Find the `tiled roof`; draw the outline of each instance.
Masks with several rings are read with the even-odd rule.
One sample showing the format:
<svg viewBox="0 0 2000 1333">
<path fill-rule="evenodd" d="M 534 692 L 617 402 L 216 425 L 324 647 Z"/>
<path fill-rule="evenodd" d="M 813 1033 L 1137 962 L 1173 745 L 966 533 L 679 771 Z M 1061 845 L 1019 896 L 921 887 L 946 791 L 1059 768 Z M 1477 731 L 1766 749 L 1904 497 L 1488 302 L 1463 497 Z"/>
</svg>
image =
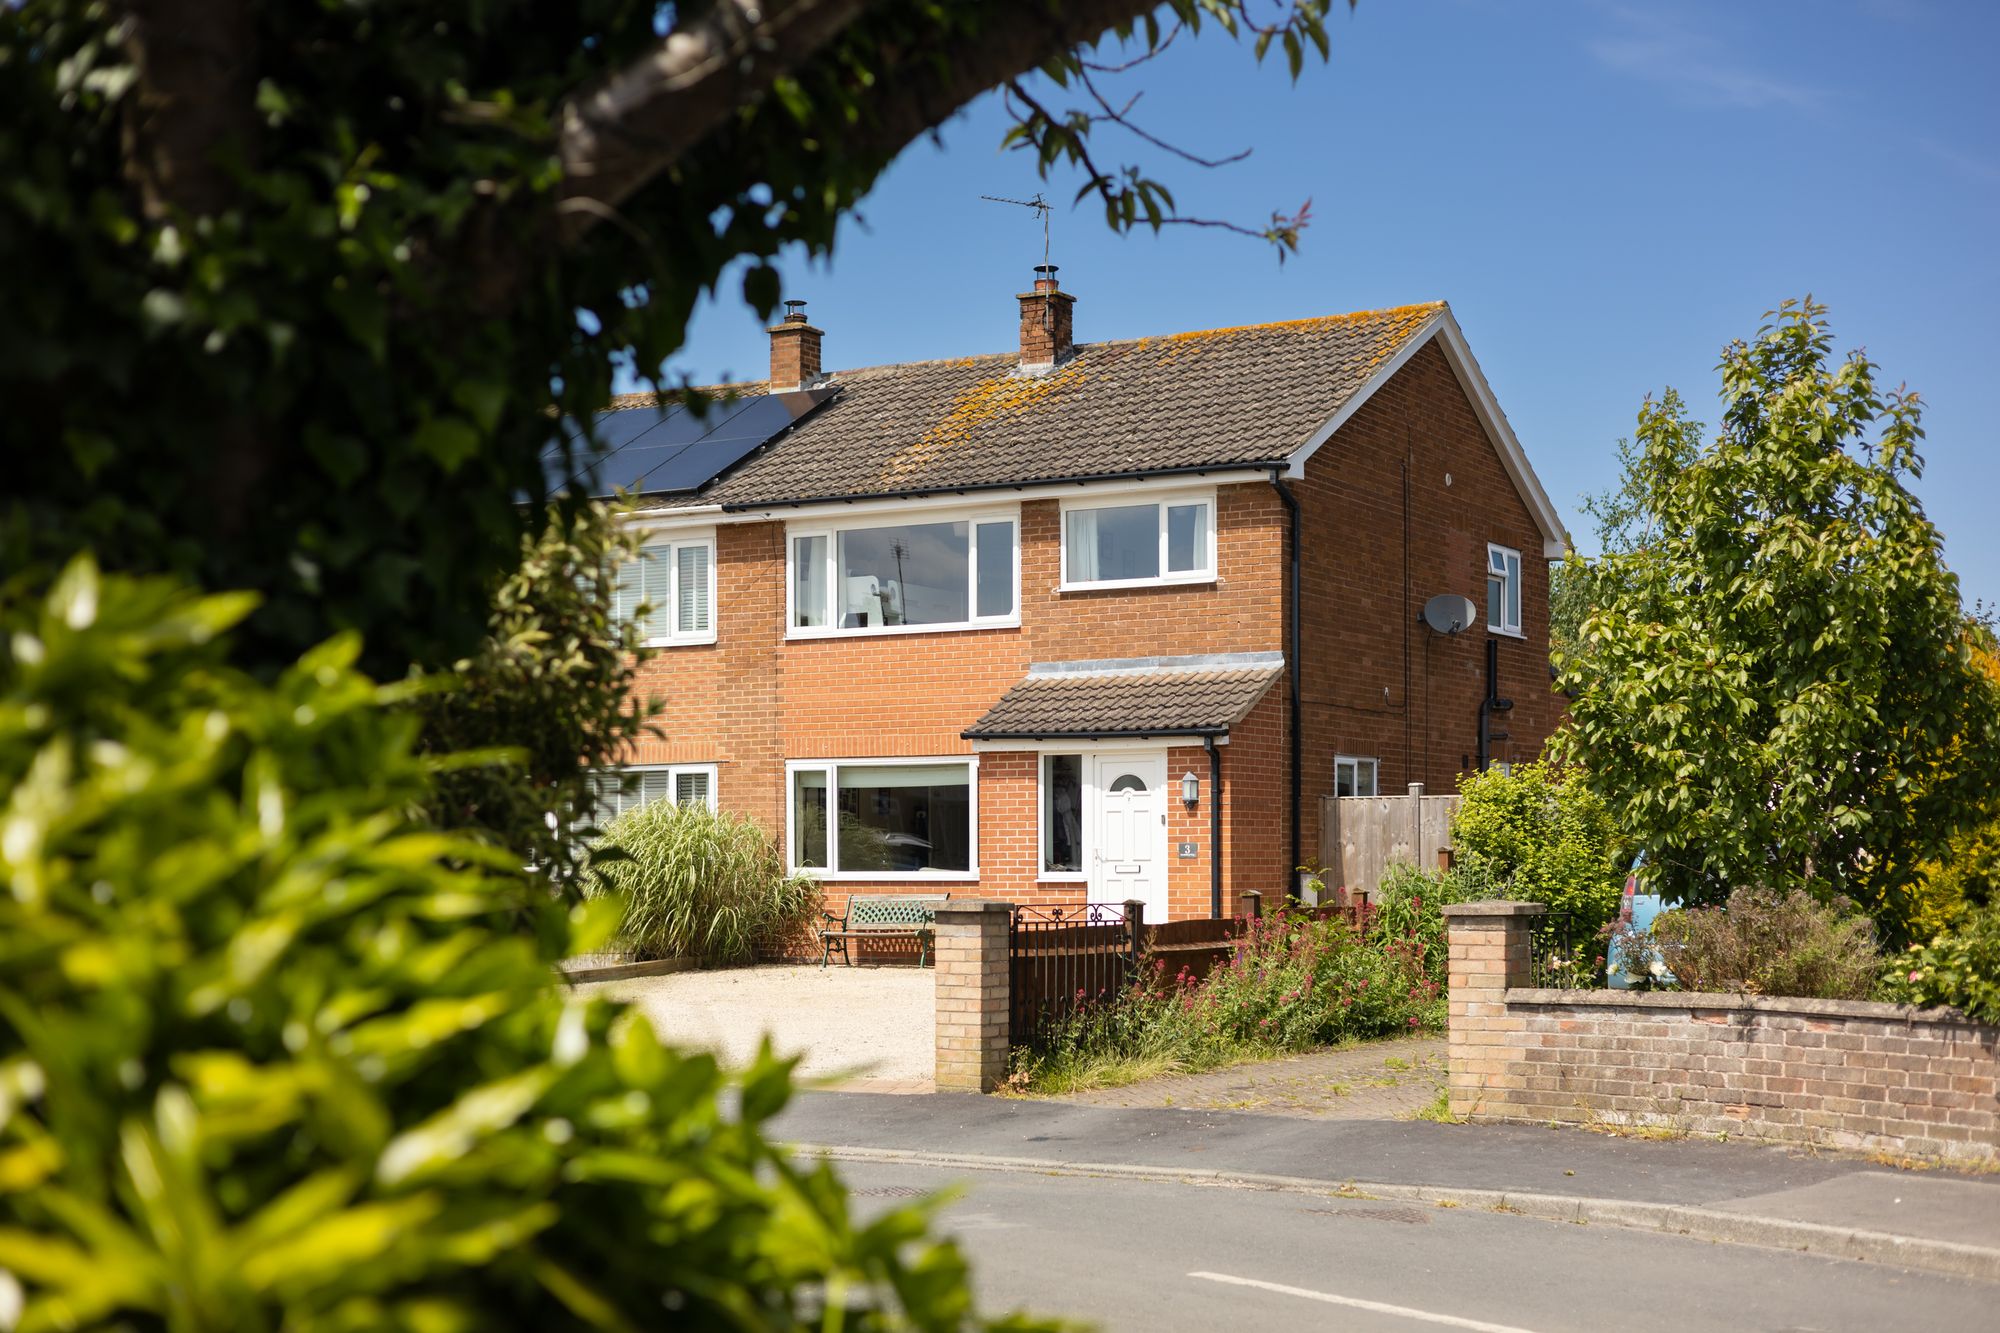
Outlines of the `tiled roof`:
<svg viewBox="0 0 2000 1333">
<path fill-rule="evenodd" d="M 749 508 L 798 502 L 1062 481 L 1131 473 L 1191 471 L 1279 462 L 1299 448 L 1445 307 L 1429 303 L 1282 323 L 1079 345 L 1072 359 L 1038 378 L 1020 375 L 1015 353 L 874 367 L 835 374 L 840 395 L 697 497 L 671 501 Z"/>
<path fill-rule="evenodd" d="M 1250 711 L 1282 672 L 1282 654 L 1230 654 L 1214 658 L 1173 658 L 1123 662 L 1038 665 L 962 736 L 968 739 L 1021 739 L 1198 734 L 1221 735 Z"/>
</svg>

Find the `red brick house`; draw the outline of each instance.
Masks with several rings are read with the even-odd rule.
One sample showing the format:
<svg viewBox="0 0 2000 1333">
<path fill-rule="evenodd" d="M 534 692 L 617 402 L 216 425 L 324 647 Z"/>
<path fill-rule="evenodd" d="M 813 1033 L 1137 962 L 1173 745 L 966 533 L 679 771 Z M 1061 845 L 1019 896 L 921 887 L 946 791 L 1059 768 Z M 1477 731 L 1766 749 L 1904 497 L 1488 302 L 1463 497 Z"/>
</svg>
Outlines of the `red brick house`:
<svg viewBox="0 0 2000 1333">
<path fill-rule="evenodd" d="M 1560 715 L 1547 668 L 1547 564 L 1566 534 L 1443 303 L 1119 342 L 1073 343 L 1072 305 L 1050 271 L 1020 297 L 1020 349 L 1003 354 L 822 373 L 822 332 L 796 310 L 771 329 L 771 379 L 697 421 L 645 398 L 621 401 L 603 422 L 612 452 L 593 479 L 640 493 L 647 557 L 623 577 L 626 598 L 647 603 L 658 649 L 643 686 L 666 700 L 663 735 L 635 755 L 640 798 L 702 800 L 755 817 L 782 838 L 788 861 L 823 876 L 829 893 L 915 891 L 1038 902 L 1146 900 L 1149 919 L 1206 915 L 1251 889 L 1280 894 L 1317 843 L 1317 797 L 1399 790 L 1413 780 L 1444 791 L 1477 762 L 1490 662 L 1514 708 L 1489 729 L 1491 761 L 1533 758 Z M 1480 623 L 1446 636 L 1420 622 L 1425 600 L 1441 593 L 1471 598 Z"/>
</svg>

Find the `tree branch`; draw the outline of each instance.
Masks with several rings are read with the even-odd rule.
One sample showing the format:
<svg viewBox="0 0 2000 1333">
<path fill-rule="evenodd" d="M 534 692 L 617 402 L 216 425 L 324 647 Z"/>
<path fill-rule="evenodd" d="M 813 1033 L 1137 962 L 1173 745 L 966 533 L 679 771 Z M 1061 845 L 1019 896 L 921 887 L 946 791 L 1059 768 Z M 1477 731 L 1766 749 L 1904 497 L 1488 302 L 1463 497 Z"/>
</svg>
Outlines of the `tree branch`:
<svg viewBox="0 0 2000 1333">
<path fill-rule="evenodd" d="M 569 101 L 562 114 L 559 146 L 567 197 L 586 197 L 602 207 L 563 207 L 564 239 L 573 241 L 616 206 L 678 161 L 740 109 L 767 92 L 774 80 L 805 63 L 883 0 L 720 0 L 699 22 L 664 39 L 651 54 Z M 1019 2 L 1004 21 L 930 60 L 905 60 L 897 77 L 872 88 L 866 118 L 841 132 L 844 151 L 890 157 L 982 93 L 1153 9 L 1159 0 L 1069 0 L 1042 6 Z"/>
</svg>

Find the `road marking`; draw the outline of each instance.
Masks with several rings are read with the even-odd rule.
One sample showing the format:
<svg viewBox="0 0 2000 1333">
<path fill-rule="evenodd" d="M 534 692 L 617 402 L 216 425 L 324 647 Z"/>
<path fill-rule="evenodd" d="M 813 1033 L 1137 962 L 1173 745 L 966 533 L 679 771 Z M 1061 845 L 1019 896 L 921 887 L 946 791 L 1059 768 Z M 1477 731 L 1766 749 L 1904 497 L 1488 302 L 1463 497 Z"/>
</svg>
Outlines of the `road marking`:
<svg viewBox="0 0 2000 1333">
<path fill-rule="evenodd" d="M 1249 1278 L 1210 1272 L 1189 1272 L 1190 1277 L 1233 1285 L 1249 1287 L 1311 1300 L 1484 1333 L 1532 1333 L 1521 1328 L 1307 1289 Z"/>
</svg>

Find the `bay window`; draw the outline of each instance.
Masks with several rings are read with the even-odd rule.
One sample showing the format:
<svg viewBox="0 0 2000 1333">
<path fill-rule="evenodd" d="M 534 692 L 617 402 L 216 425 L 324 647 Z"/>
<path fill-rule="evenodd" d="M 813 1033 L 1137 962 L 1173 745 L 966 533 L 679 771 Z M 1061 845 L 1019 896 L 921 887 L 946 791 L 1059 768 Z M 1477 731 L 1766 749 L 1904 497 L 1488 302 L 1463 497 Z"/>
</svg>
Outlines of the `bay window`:
<svg viewBox="0 0 2000 1333">
<path fill-rule="evenodd" d="M 1215 578 L 1213 494 L 1104 506 L 1073 505 L 1064 507 L 1062 534 L 1062 582 L 1065 587 L 1110 587 L 1203 581 Z"/>
<path fill-rule="evenodd" d="M 1010 513 L 792 532 L 788 549 L 788 626 L 792 637 L 960 628 L 1017 623 L 1017 521 Z"/>
<path fill-rule="evenodd" d="M 970 760 L 895 760 L 796 762 L 788 765 L 787 843 L 791 868 L 856 878 L 968 876 L 976 870 L 975 764 Z"/>
</svg>

